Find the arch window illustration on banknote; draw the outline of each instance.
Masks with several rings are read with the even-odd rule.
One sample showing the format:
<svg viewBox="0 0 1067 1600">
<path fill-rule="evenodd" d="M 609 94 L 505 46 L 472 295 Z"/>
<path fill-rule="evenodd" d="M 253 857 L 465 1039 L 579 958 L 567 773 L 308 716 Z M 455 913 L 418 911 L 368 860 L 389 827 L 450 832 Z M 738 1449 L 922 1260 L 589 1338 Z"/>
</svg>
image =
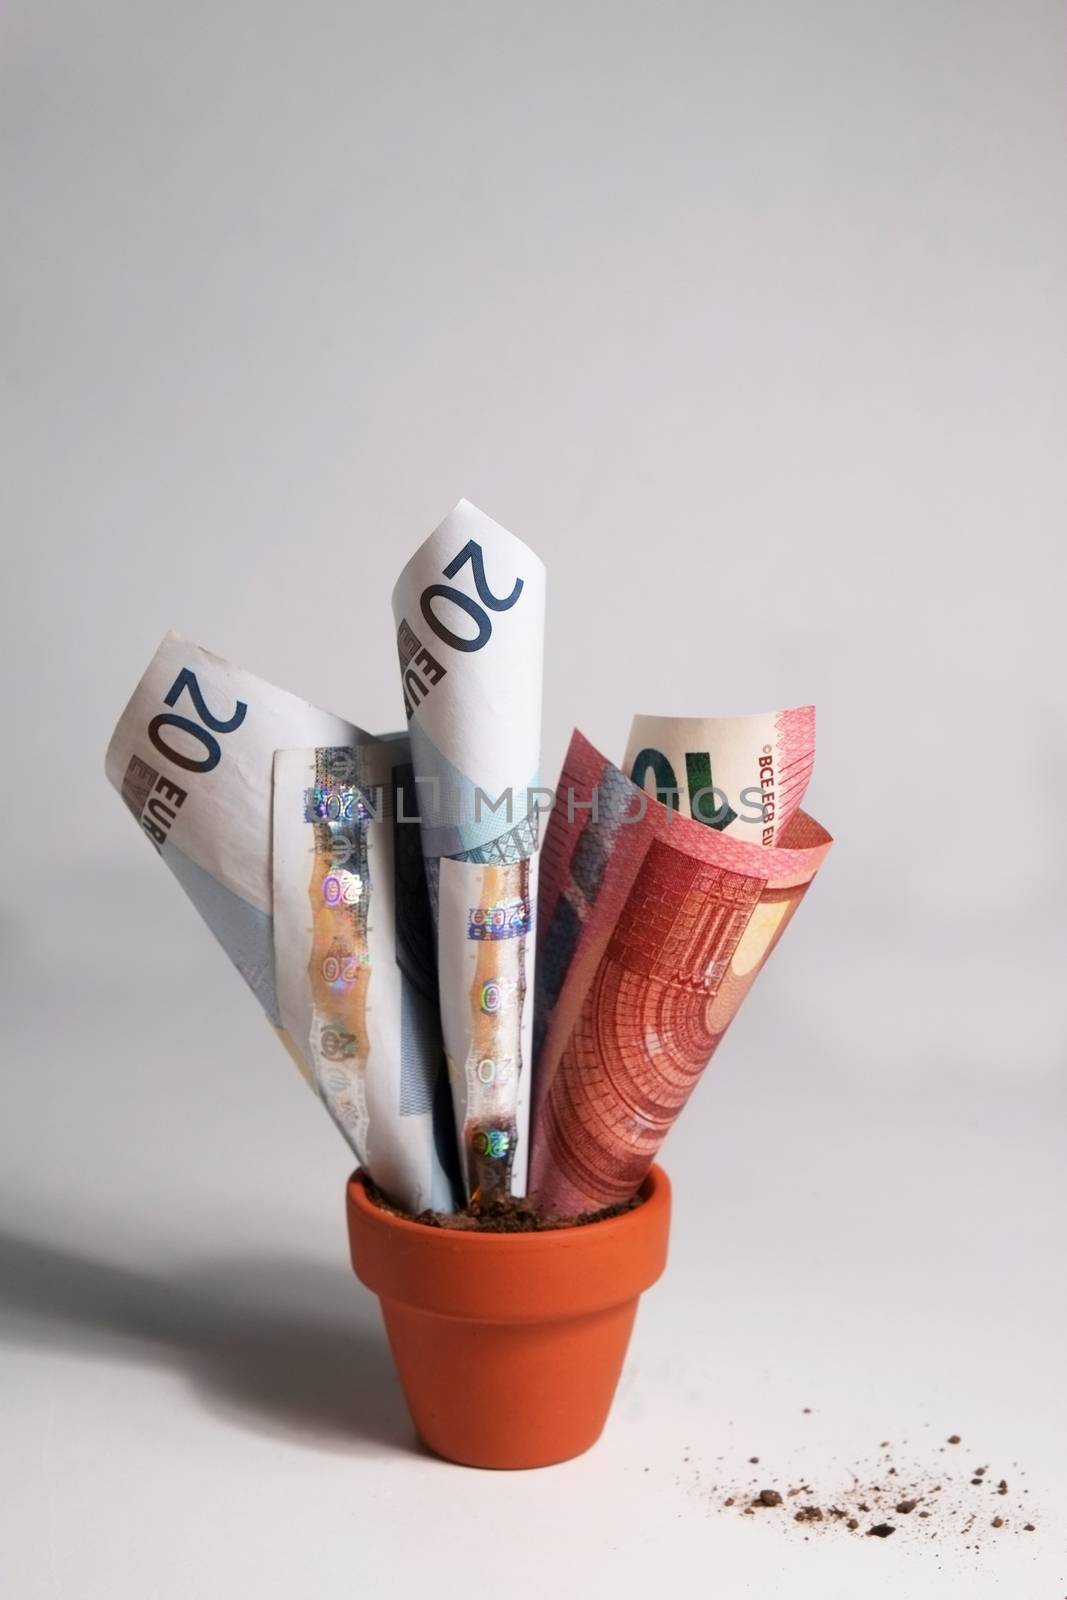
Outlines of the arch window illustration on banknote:
<svg viewBox="0 0 1067 1600">
<path fill-rule="evenodd" d="M 657 802 L 641 811 L 637 786 L 575 733 L 560 784 L 578 803 L 552 811 L 542 858 L 540 975 L 532 1188 L 540 1204 L 570 1215 L 625 1200 L 640 1183 L 751 985 L 790 919 L 829 846 L 829 835 L 795 806 L 773 845 L 756 844 Z"/>
<path fill-rule="evenodd" d="M 621 1199 L 632 1193 L 677 1117 L 726 1030 L 758 966 L 770 951 L 769 941 L 742 974 L 732 964 L 765 894 L 778 906 L 774 933 L 780 932 L 804 890 L 767 891 L 766 884 L 686 858 L 658 841 L 651 845 L 588 994 L 546 1107 L 543 1131 L 557 1165 L 578 1188 Z"/>
</svg>

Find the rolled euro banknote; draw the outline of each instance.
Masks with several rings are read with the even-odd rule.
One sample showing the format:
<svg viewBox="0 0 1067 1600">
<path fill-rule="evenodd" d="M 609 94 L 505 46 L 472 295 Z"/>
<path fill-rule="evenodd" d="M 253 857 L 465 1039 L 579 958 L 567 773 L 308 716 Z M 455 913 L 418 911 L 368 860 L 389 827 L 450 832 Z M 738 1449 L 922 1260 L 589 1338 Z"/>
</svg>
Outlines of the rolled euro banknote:
<svg viewBox="0 0 1067 1600">
<path fill-rule="evenodd" d="M 257 997 L 285 1047 L 313 1089 L 320 1091 L 308 1034 L 294 1039 L 283 1024 L 276 962 L 272 873 L 272 777 L 275 750 L 291 747 L 360 747 L 371 737 L 356 726 L 258 678 L 173 631 L 163 639 L 118 722 L 106 755 L 106 773 L 139 825 Z M 389 1170 L 398 1204 L 428 1193 L 435 1204 L 449 1192 L 435 1148 L 420 1135 L 411 1141 L 412 1158 L 406 1179 Z M 406 1066 L 407 1081 L 438 1069 L 441 1045 L 419 1034 L 421 1044 Z M 390 1055 L 399 1065 L 405 1041 L 411 1046 L 413 1036 L 402 1008 L 395 1012 L 396 1033 Z M 410 1134 L 418 1123 L 405 1122 L 402 1134 Z M 433 1097 L 424 1085 L 419 1105 Z"/>
<path fill-rule="evenodd" d="M 465 1188 L 471 1198 L 526 1192 L 535 940 L 536 861 L 545 578 L 543 564 L 522 542 L 466 501 L 461 501 L 408 562 L 394 588 L 393 607 L 429 891 L 435 915 L 441 1014 Z"/>
<path fill-rule="evenodd" d="M 274 757 L 274 937 L 279 1005 L 285 1030 L 309 1056 L 319 1094 L 363 1165 L 391 1201 L 411 1212 L 454 1209 L 458 1175 L 453 1121 L 443 1055 L 431 919 L 426 890 L 407 737 L 401 736 L 358 746 L 279 751 Z"/>
<path fill-rule="evenodd" d="M 350 745 L 370 737 L 358 727 L 266 682 L 173 631 L 165 635 L 120 718 L 109 745 L 105 763 L 107 775 L 135 819 L 257 997 L 271 1022 L 280 1028 L 272 933 L 271 792 L 273 754 L 277 748 L 305 744 Z M 302 1073 L 312 1082 L 306 1057 L 285 1041 Z"/>
<path fill-rule="evenodd" d="M 773 845 L 801 803 L 815 762 L 815 707 L 808 705 L 770 712 L 736 717 L 692 718 L 639 715 L 634 718 L 622 765 L 636 785 L 681 813 L 718 830 L 763 845 Z"/>
<path fill-rule="evenodd" d="M 644 795 L 631 780 L 575 732 L 569 747 L 542 853 L 535 1100 L 530 1188 L 542 1209 L 566 1216 L 625 1200 L 636 1190 L 761 968 L 784 931 L 832 843 L 823 827 L 797 810 L 771 847 L 710 827 Z"/>
</svg>

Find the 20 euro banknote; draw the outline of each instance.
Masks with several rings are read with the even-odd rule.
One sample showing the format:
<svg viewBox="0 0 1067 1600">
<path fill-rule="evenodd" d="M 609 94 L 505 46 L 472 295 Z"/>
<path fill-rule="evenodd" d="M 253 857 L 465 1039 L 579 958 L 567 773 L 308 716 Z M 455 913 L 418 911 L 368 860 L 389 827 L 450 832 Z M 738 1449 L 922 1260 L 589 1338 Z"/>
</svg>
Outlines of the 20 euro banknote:
<svg viewBox="0 0 1067 1600">
<path fill-rule="evenodd" d="M 274 758 L 274 937 L 279 1005 L 284 1028 L 309 1058 L 320 1095 L 349 1144 L 389 1199 L 410 1212 L 453 1209 L 458 1162 L 439 1017 L 433 928 L 426 891 L 407 738 L 401 737 L 354 746 L 279 751 Z"/>
<path fill-rule="evenodd" d="M 312 744 L 356 745 L 369 737 L 358 727 L 270 684 L 173 631 L 164 637 L 119 720 L 106 753 L 106 774 L 137 822 L 257 997 L 271 1022 L 280 1028 L 272 930 L 271 849 L 271 789 L 273 756 L 276 748 Z M 298 1067 L 312 1081 L 305 1055 L 289 1046 Z"/>
<path fill-rule="evenodd" d="M 466 1191 L 473 1196 L 526 1192 L 535 940 L 536 861 L 545 574 L 542 563 L 519 539 L 463 500 L 408 561 L 393 592 L 393 608 L 430 896 L 436 920 L 441 1012 Z"/>
</svg>

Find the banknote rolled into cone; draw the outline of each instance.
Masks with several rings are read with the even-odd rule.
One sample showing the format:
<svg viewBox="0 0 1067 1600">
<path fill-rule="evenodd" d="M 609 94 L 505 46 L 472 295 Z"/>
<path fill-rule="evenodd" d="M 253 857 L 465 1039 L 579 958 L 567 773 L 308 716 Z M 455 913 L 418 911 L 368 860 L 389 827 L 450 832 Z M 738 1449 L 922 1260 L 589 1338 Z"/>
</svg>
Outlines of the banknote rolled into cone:
<svg viewBox="0 0 1067 1600">
<path fill-rule="evenodd" d="M 460 1464 L 488 1468 L 532 1468 L 560 1462 L 586 1451 L 601 1435 L 615 1392 L 641 1293 L 660 1276 L 666 1261 L 671 1189 L 665 1173 L 653 1166 L 642 1185 L 643 1203 L 620 1215 L 588 1225 L 533 1233 L 503 1234 L 432 1228 L 383 1209 L 368 1194 L 359 1172 L 347 1185 L 347 1212 L 352 1264 L 359 1279 L 379 1296 L 388 1337 L 411 1417 L 423 1442 L 436 1453 Z"/>
<path fill-rule="evenodd" d="M 762 967 L 785 930 L 832 844 L 829 833 L 797 808 L 772 845 L 760 845 L 680 814 L 646 795 L 576 731 L 568 750 L 541 856 L 530 1192 L 541 1210 L 566 1217 L 613 1204 L 634 1193 Z"/>
<path fill-rule="evenodd" d="M 421 791 L 419 814 L 427 886 L 437 938 L 437 985 L 465 1198 L 523 1194 L 527 1188 L 537 854 L 537 813 L 546 573 L 532 549 L 463 499 L 407 562 L 392 593 L 398 652 L 415 784 Z"/>
</svg>

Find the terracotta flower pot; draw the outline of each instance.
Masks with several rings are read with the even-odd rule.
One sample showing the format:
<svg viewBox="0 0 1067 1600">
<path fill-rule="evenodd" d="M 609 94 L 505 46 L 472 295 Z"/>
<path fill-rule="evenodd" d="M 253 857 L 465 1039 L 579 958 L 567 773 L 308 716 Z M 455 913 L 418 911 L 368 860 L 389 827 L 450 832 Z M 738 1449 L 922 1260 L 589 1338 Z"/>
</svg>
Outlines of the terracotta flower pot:
<svg viewBox="0 0 1067 1600">
<path fill-rule="evenodd" d="M 641 1292 L 657 1279 L 665 1266 L 670 1210 L 670 1186 L 664 1171 L 654 1166 L 641 1189 L 645 1203 L 622 1216 L 580 1227 L 533 1233 L 499 1234 L 436 1229 L 391 1215 L 369 1199 L 358 1172 L 348 1184 L 347 1209 L 352 1262 L 359 1280 L 380 1296 L 384 1322 L 408 1406 L 421 1439 L 436 1453 L 463 1464 L 497 1469 L 545 1466 L 581 1454 L 600 1437 L 615 1392 Z"/>
</svg>

